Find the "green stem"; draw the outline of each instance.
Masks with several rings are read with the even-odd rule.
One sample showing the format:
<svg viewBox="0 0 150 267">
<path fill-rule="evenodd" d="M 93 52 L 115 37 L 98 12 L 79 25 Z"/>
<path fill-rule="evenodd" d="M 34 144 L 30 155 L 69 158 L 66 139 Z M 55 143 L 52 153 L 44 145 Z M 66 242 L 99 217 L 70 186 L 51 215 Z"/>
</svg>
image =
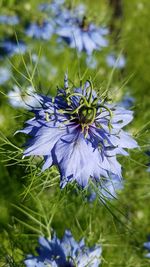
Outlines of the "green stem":
<svg viewBox="0 0 150 267">
<path fill-rule="evenodd" d="M 72 115 L 78 112 L 78 111 L 81 107 L 85 105 L 84 103 L 82 104 L 74 110 L 73 111 L 69 110 L 61 110 L 61 109 L 58 111 L 64 114 L 68 114 Z"/>
<path fill-rule="evenodd" d="M 92 97 L 93 85 L 91 80 L 87 80 L 88 83 L 89 81 L 90 87 L 90 93 L 88 101 L 90 104 L 92 101 Z"/>
<path fill-rule="evenodd" d="M 97 108 L 103 108 L 105 109 L 109 112 L 111 119 L 113 115 L 112 111 L 107 107 L 108 106 L 103 105 L 98 105 Z"/>
<path fill-rule="evenodd" d="M 69 98 L 73 96 L 79 96 L 84 100 L 85 104 L 89 107 L 90 106 L 86 98 L 84 98 L 86 97 L 79 93 L 74 93 L 70 94 L 67 98 Z"/>
</svg>

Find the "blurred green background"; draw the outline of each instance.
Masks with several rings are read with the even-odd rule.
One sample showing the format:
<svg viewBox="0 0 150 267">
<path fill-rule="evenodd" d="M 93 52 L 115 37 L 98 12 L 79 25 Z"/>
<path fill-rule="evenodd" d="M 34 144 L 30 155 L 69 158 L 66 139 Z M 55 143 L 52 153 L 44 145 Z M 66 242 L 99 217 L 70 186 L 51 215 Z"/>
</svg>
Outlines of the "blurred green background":
<svg viewBox="0 0 150 267">
<path fill-rule="evenodd" d="M 0 206 L 0 266 L 23 266 L 23 260 L 27 254 L 34 253 L 39 234 L 48 234 L 50 226 L 55 229 L 59 237 L 63 236 L 64 229 L 70 229 L 77 240 L 85 236 L 87 244 L 92 245 L 98 242 L 102 245 L 103 249 L 101 266 L 128 267 L 146 267 L 150 265 L 150 260 L 144 258 L 143 244 L 150 232 L 150 177 L 147 171 L 149 159 L 145 152 L 150 149 L 149 127 L 150 113 L 149 107 L 150 103 L 150 21 L 150 0 L 121 0 L 121 15 L 117 16 L 115 9 L 117 1 L 96 0 L 83 2 L 87 7 L 87 17 L 98 24 L 104 24 L 111 30 L 108 36 L 109 46 L 100 52 L 95 52 L 94 56 L 98 63 L 95 69 L 86 66 L 85 54 L 77 58 L 77 52 L 64 44 L 64 50 L 56 42 L 56 35 L 49 41 L 34 40 L 24 35 L 24 28 L 26 23 L 46 15 L 37 10 L 41 0 L 22 1 L 8 0 L 0 0 L 0 14 L 17 14 L 20 18 L 20 24 L 16 26 L 0 25 L 0 39 L 3 40 L 7 36 L 17 35 L 18 39 L 24 40 L 28 45 L 28 52 L 23 57 L 16 55 L 9 59 L 5 58 L 0 61 L 0 67 L 5 67 L 11 69 L 12 77 L 6 84 L 0 85 Z M 61 191 L 59 187 L 59 176 L 56 169 L 48 170 L 39 177 L 38 159 L 22 159 L 22 146 L 26 138 L 18 134 L 14 136 L 15 131 L 23 127 L 24 121 L 32 116 L 27 110 L 13 108 L 9 103 L 7 94 L 18 81 L 23 89 L 31 84 L 22 74 L 26 75 L 25 62 L 28 69 L 32 73 L 34 66 L 30 60 L 30 56 L 40 54 L 37 68 L 33 80 L 36 90 L 43 93 L 55 95 L 57 85 L 62 86 L 64 74 L 68 69 L 69 78 L 79 86 L 78 73 L 85 78 L 92 77 L 95 88 L 103 93 L 108 83 L 113 70 L 106 65 L 106 56 L 112 51 L 116 51 L 117 54 L 124 53 L 126 60 L 126 67 L 122 70 L 115 69 L 110 83 L 109 94 L 113 101 L 121 101 L 126 92 L 136 99 L 132 109 L 134 113 L 134 121 L 128 126 L 128 130 L 133 133 L 141 148 L 130 153 L 130 157 L 119 159 L 123 165 L 124 187 L 117 200 L 110 201 L 106 207 L 97 200 L 90 204 L 85 198 L 85 192 L 79 192 L 71 193 L 74 189 L 70 187 Z M 71 1 L 72 5 L 78 5 L 82 1 Z"/>
</svg>

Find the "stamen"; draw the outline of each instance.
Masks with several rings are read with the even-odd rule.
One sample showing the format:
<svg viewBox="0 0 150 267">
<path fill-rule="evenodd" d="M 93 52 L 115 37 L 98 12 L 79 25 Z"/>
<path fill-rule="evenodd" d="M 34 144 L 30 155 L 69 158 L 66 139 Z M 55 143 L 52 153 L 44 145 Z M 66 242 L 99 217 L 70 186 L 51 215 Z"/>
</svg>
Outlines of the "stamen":
<svg viewBox="0 0 150 267">
<path fill-rule="evenodd" d="M 45 118 L 48 123 L 50 120 L 49 115 L 50 114 L 46 112 L 45 114 Z"/>
<path fill-rule="evenodd" d="M 86 129 L 86 131 L 84 136 L 86 139 L 88 135 L 88 131 L 89 127 L 87 124 Z"/>
<path fill-rule="evenodd" d="M 82 131 L 81 131 L 84 135 L 85 139 L 86 137 L 87 139 L 88 133 L 89 126 L 86 124 L 81 124 Z"/>
</svg>

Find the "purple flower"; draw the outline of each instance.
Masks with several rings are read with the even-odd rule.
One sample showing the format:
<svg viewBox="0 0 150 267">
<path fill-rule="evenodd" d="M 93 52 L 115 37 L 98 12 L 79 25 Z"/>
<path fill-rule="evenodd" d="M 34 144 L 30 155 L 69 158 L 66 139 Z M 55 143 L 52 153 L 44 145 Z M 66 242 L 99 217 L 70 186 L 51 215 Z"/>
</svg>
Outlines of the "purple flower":
<svg viewBox="0 0 150 267">
<path fill-rule="evenodd" d="M 7 41 L 7 39 L 3 41 L 0 41 L 0 59 L 3 59 L 4 56 L 8 56 L 10 57 L 14 55 L 15 54 L 21 54 L 25 53 L 26 49 L 26 46 L 24 42 L 22 41 L 17 42 L 17 41 L 9 39 Z"/>
<path fill-rule="evenodd" d="M 32 111 L 36 116 L 26 122 L 27 125 L 25 129 L 19 131 L 32 136 L 27 143 L 24 153 L 25 156 L 36 155 L 43 156 L 45 161 L 42 169 L 43 171 L 53 165 L 57 166 L 61 175 L 61 186 L 63 187 L 69 182 L 76 181 L 80 186 L 84 187 L 88 185 L 89 177 L 94 181 L 101 181 L 102 177 L 109 178 L 110 173 L 121 177 L 121 166 L 117 160 L 116 156 L 119 154 L 124 155 L 129 155 L 125 149 L 135 148 L 138 146 L 136 141 L 132 138 L 130 134 L 121 129 L 133 120 L 133 112 L 117 106 L 114 104 L 109 104 L 103 100 L 98 98 L 96 93 L 93 89 L 92 81 L 87 81 L 84 85 L 77 88 L 68 88 L 68 80 L 65 75 L 65 84 L 64 89 L 59 89 L 55 98 L 43 96 L 39 96 L 41 107 L 32 109 Z"/>
<path fill-rule="evenodd" d="M 70 19 L 70 21 L 66 23 L 63 22 L 62 25 L 58 26 L 56 31 L 58 35 L 68 43 L 71 48 L 76 48 L 79 52 L 84 51 L 89 55 L 91 55 L 94 50 L 101 50 L 102 47 L 106 47 L 108 43 L 105 37 L 105 36 L 108 32 L 107 28 L 98 27 L 91 23 L 87 23 L 86 18 L 85 16 L 82 20 L 78 19 L 74 20 Z"/>
<path fill-rule="evenodd" d="M 54 32 L 54 27 L 52 22 L 50 21 L 44 21 L 40 24 L 36 23 L 36 22 L 29 25 L 26 30 L 26 34 L 31 37 L 38 39 L 49 40 Z"/>
<path fill-rule="evenodd" d="M 48 240 L 47 238 L 41 237 L 39 239 L 40 248 L 37 249 L 38 255 L 39 256 L 35 256 L 29 255 L 27 258 L 24 263 L 25 263 L 26 267 L 43 267 L 49 265 L 47 266 L 58 267 L 76 267 L 74 266 L 83 267 L 97 267 L 99 266 L 101 261 L 100 257 L 102 252 L 102 249 L 100 245 L 97 245 L 91 248 L 86 247 L 83 238 L 80 242 L 76 242 L 72 235 L 70 231 L 65 231 L 65 234 L 62 240 L 60 240 L 54 235 L 52 240 Z"/>
<path fill-rule="evenodd" d="M 19 22 L 19 18 L 16 16 L 1 15 L 0 16 L 0 24 L 11 25 L 17 25 Z"/>
<path fill-rule="evenodd" d="M 125 67 L 126 61 L 124 56 L 122 55 L 120 55 L 117 59 L 117 56 L 116 55 L 112 53 L 113 54 L 108 55 L 106 59 L 106 61 L 109 67 L 114 67 L 118 69 L 121 69 Z"/>
</svg>

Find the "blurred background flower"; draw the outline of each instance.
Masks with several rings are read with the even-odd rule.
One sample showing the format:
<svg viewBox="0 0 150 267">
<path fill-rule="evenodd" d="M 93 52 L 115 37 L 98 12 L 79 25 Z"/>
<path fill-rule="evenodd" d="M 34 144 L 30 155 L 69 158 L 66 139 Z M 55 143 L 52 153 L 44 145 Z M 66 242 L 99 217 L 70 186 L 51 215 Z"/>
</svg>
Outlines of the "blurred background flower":
<svg viewBox="0 0 150 267">
<path fill-rule="evenodd" d="M 40 236 L 39 240 L 40 248 L 37 249 L 39 255 L 35 256 L 29 255 L 25 261 L 25 265 L 28 267 L 40 267 L 45 265 L 49 265 L 53 267 L 62 267 L 60 266 L 69 267 L 76 267 L 74 266 L 83 267 L 89 266 L 92 267 L 99 267 L 101 262 L 101 257 L 102 249 L 100 245 L 96 245 L 91 248 L 87 247 L 85 244 L 84 239 L 78 242 L 74 239 L 70 231 L 66 230 L 63 239 L 61 240 L 60 241 L 57 237 L 55 233 L 51 241 L 46 238 Z"/>
<path fill-rule="evenodd" d="M 126 63 L 125 57 L 123 55 L 119 55 L 118 58 L 115 54 L 111 53 L 113 54 L 109 54 L 106 59 L 106 61 L 109 67 L 114 67 L 120 69 L 124 68 Z"/>
<path fill-rule="evenodd" d="M 31 109 L 39 106 L 38 98 L 34 88 L 31 86 L 29 86 L 25 89 L 20 88 L 16 85 L 14 85 L 12 90 L 8 92 L 8 98 L 9 102 L 13 107 L 18 108 Z"/>
<path fill-rule="evenodd" d="M 0 16 L 0 24 L 9 25 L 15 25 L 19 24 L 19 18 L 16 16 L 1 15 Z"/>
<path fill-rule="evenodd" d="M 5 83 L 9 80 L 11 76 L 11 72 L 10 69 L 9 69 L 5 67 L 0 67 L 0 85 L 4 84 Z"/>
<path fill-rule="evenodd" d="M 148 240 L 147 242 L 144 242 L 143 246 L 145 250 L 146 250 L 149 252 L 145 254 L 146 259 L 147 258 L 150 258 L 150 237 L 149 235 Z"/>
<path fill-rule="evenodd" d="M 1 60 L 6 56 L 10 57 L 16 54 L 23 54 L 25 53 L 27 48 L 24 42 L 23 41 L 19 41 L 8 39 L 4 39 L 6 40 L 1 40 L 0 43 L 0 60 Z"/>
<path fill-rule="evenodd" d="M 25 32 L 29 37 L 34 37 L 32 38 L 38 39 L 49 40 L 54 32 L 54 25 L 51 23 L 53 22 L 47 21 L 46 20 L 40 23 L 35 22 L 29 25 L 27 28 Z"/>
</svg>

